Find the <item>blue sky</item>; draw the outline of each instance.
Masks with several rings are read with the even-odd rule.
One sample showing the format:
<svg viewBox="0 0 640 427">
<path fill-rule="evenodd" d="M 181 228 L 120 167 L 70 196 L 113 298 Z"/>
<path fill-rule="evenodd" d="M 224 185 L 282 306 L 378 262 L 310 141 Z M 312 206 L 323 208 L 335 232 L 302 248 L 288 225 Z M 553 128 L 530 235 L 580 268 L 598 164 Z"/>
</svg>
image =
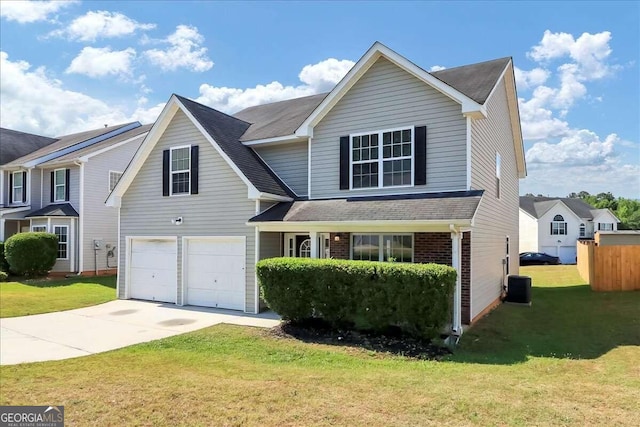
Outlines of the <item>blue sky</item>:
<svg viewBox="0 0 640 427">
<path fill-rule="evenodd" d="M 1 79 L 0 118 L 1 126 L 44 135 L 58 135 L 133 120 L 152 122 L 173 92 L 230 113 L 248 106 L 329 90 L 376 40 L 381 42 L 424 68 L 451 67 L 512 55 L 516 69 L 521 117 L 529 175 L 521 184 L 520 192 L 560 196 L 584 190 L 594 193 L 610 191 L 619 196 L 640 198 L 640 7 L 638 2 L 259 2 L 98 2 L 4 2 L 0 3 L 0 75 Z"/>
</svg>

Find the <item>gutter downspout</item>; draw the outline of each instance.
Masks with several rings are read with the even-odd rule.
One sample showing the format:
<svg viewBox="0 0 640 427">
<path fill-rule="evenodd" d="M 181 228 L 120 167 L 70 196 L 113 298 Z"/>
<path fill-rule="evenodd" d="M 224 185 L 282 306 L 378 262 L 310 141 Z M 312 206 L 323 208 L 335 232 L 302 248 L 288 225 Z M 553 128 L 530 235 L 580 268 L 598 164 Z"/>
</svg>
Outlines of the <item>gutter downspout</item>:
<svg viewBox="0 0 640 427">
<path fill-rule="evenodd" d="M 450 341 L 456 344 L 463 333 L 461 318 L 461 312 L 462 308 L 461 301 L 461 243 L 462 233 L 452 224 L 450 224 L 451 237 L 452 241 L 452 266 L 457 271 L 453 302 L 453 311 Z"/>
</svg>

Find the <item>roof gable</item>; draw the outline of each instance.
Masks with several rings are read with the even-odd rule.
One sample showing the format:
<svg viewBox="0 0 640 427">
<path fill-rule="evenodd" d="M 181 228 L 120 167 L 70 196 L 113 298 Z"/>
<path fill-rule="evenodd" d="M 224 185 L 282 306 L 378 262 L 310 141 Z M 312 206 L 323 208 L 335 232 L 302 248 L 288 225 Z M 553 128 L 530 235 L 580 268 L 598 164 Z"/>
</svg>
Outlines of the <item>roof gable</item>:
<svg viewBox="0 0 640 427">
<path fill-rule="evenodd" d="M 594 212 L 601 211 L 603 210 L 596 210 L 590 205 L 581 199 L 575 198 L 562 198 L 542 197 L 520 196 L 520 208 L 535 218 L 539 219 L 553 207 L 558 203 L 561 203 L 578 218 L 582 220 L 594 220 Z M 604 209 L 604 211 L 611 212 L 607 209 Z"/>
<path fill-rule="evenodd" d="M 270 172 L 267 167 L 252 149 L 241 144 L 238 140 L 250 125 L 246 122 L 182 97 L 174 94 L 169 100 L 155 123 L 114 189 L 107 199 L 106 204 L 110 206 L 119 206 L 121 198 L 129 187 L 142 166 L 157 143 L 162 136 L 178 110 L 183 112 L 247 186 L 249 198 L 270 198 L 276 200 L 291 200 L 294 196 L 275 175 Z"/>
</svg>

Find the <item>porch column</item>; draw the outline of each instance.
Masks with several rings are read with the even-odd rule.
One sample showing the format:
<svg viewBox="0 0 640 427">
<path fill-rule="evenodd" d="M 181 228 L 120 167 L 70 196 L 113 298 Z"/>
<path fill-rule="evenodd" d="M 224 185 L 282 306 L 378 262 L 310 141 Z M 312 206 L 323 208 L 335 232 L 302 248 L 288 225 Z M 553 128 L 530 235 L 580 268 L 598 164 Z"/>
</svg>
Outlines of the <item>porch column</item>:
<svg viewBox="0 0 640 427">
<path fill-rule="evenodd" d="M 5 229 L 5 220 L 4 218 L 0 218 L 0 241 L 4 241 Z"/>
<path fill-rule="evenodd" d="M 318 232 L 314 231 L 310 231 L 310 246 L 311 252 L 310 257 L 313 258 L 319 258 L 318 249 Z"/>
<path fill-rule="evenodd" d="M 454 295 L 454 304 L 453 309 L 452 330 L 458 335 L 462 334 L 461 310 L 462 306 L 461 275 L 462 271 L 461 254 L 461 245 L 462 233 L 458 231 L 451 225 L 452 253 L 452 267 L 457 271 Z"/>
</svg>

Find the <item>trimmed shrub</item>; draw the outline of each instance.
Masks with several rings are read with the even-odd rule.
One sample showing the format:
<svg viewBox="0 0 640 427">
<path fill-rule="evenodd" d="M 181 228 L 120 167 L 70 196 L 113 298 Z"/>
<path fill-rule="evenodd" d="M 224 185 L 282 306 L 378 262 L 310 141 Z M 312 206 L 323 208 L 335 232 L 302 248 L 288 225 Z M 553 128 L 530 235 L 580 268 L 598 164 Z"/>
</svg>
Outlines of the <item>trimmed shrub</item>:
<svg viewBox="0 0 640 427">
<path fill-rule="evenodd" d="M 302 258 L 269 258 L 261 261 L 256 265 L 262 296 L 269 306 L 286 320 L 301 321 L 311 318 L 321 318 L 336 327 L 353 326 L 357 329 L 369 329 L 380 332 L 391 326 L 398 326 L 404 333 L 429 339 L 436 337 L 449 319 L 457 272 L 452 267 L 435 264 L 413 264 Z"/>
<path fill-rule="evenodd" d="M 45 275 L 54 265 L 56 261 L 58 244 L 58 240 L 55 234 L 40 232 L 28 232 L 26 233 L 19 233 L 9 237 L 5 243 L 5 255 L 11 271 L 18 275 L 31 276 Z"/>
<path fill-rule="evenodd" d="M 6 262 L 4 247 L 4 242 L 0 242 L 0 271 L 7 272 L 8 274 L 9 270 L 9 265 L 7 261 Z"/>
</svg>

